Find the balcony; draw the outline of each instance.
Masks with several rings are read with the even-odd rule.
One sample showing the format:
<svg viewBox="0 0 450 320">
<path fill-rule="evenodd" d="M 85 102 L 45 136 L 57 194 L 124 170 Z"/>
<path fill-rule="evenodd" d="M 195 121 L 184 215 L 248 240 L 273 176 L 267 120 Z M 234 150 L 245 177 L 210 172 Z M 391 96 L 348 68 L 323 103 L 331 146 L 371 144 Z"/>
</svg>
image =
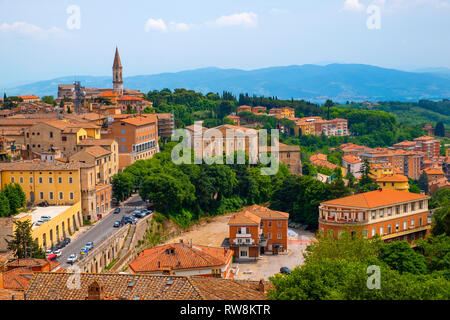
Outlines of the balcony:
<svg viewBox="0 0 450 320">
<path fill-rule="evenodd" d="M 236 236 L 238 238 L 244 238 L 251 237 L 251 234 L 246 233 L 244 234 L 240 233 L 242 234 L 237 233 Z"/>
</svg>

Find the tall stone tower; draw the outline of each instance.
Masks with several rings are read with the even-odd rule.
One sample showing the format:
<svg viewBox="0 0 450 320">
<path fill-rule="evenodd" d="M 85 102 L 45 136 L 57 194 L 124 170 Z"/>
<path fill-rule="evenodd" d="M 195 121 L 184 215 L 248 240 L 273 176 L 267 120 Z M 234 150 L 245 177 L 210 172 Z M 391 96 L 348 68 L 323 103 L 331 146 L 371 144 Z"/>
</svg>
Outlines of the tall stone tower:
<svg viewBox="0 0 450 320">
<path fill-rule="evenodd" d="M 118 50 L 116 46 L 115 56 L 112 71 L 113 69 L 113 91 L 122 95 L 123 89 L 122 66 Z"/>
</svg>

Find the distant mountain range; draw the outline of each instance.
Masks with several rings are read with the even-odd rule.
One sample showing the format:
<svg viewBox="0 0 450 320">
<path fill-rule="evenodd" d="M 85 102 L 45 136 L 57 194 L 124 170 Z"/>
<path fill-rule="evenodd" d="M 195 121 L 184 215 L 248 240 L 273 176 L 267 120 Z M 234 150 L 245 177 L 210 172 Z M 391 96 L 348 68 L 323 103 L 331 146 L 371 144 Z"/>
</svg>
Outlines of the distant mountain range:
<svg viewBox="0 0 450 320">
<path fill-rule="evenodd" d="M 229 91 L 235 94 L 244 93 L 268 96 L 275 96 L 286 99 L 303 99 L 318 102 L 322 102 L 328 99 L 340 102 L 351 101 L 384 101 L 388 100 L 403 101 L 416 101 L 420 99 L 437 99 L 450 98 L 450 70 L 443 68 L 420 69 L 415 72 L 408 72 L 367 65 L 355 64 L 330 64 L 325 66 L 311 65 L 272 67 L 247 71 L 236 69 L 207 68 L 161 74 L 132 76 L 124 78 L 124 87 L 130 89 L 138 89 L 146 93 L 150 90 L 169 88 L 184 88 L 199 91 L 203 93 Z M 69 84 L 76 80 L 81 81 L 82 86 L 105 88 L 112 87 L 112 80 L 110 76 L 101 77 L 87 76 L 68 76 L 45 81 L 41 81 L 6 89 L 7 95 L 34 94 L 39 96 L 48 95 L 57 95 L 57 84 Z"/>
</svg>

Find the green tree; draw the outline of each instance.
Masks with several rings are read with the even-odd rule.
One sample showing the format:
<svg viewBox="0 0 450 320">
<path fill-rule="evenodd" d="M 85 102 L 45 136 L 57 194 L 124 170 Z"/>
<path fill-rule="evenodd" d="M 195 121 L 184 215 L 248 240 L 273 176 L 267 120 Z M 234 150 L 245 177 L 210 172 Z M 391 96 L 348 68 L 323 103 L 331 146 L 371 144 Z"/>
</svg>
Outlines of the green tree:
<svg viewBox="0 0 450 320">
<path fill-rule="evenodd" d="M 425 257 L 421 254 L 414 251 L 409 243 L 405 241 L 394 241 L 394 242 L 383 244 L 380 248 L 379 258 L 389 266 L 389 267 L 402 273 L 408 272 L 414 274 L 423 274 L 427 272 L 426 262 Z"/>
<path fill-rule="evenodd" d="M 431 232 L 433 235 L 437 235 L 444 234 L 450 235 L 450 202 L 449 202 L 442 204 L 442 207 L 436 210 L 433 215 L 432 218 L 434 222 Z"/>
<path fill-rule="evenodd" d="M 122 201 L 128 198 L 131 194 L 134 188 L 133 178 L 131 174 L 127 172 L 123 172 L 115 175 L 112 179 L 112 187 L 113 195 L 118 201 Z"/>
<path fill-rule="evenodd" d="M 367 192 L 375 190 L 379 187 L 378 186 L 375 182 L 375 181 L 371 176 L 370 169 L 370 165 L 367 159 L 364 159 L 363 163 L 360 170 L 361 176 L 360 180 L 356 187 L 356 191 L 359 193 Z"/>
<path fill-rule="evenodd" d="M 435 136 L 445 137 L 445 129 L 444 125 L 442 121 L 439 121 L 436 125 L 434 133 L 435 133 Z"/>
<path fill-rule="evenodd" d="M 12 250 L 15 257 L 19 259 L 28 257 L 35 258 L 45 258 L 45 254 L 41 247 L 32 238 L 32 225 L 29 219 L 24 221 L 14 221 L 15 227 L 14 233 L 11 240 L 6 240 L 8 244 L 8 250 Z"/>
<path fill-rule="evenodd" d="M 9 202 L 7 196 L 6 197 L 4 190 L 0 191 L 0 217 L 9 217 L 11 213 Z"/>
<path fill-rule="evenodd" d="M 57 104 L 53 96 L 51 95 L 47 96 L 43 96 L 41 99 L 42 102 L 53 105 L 53 106 L 57 106 L 55 105 Z"/>
<path fill-rule="evenodd" d="M 442 270 L 447 272 L 446 278 L 450 281 L 450 237 L 445 234 L 441 234 L 436 236 L 429 236 L 424 239 L 419 239 L 416 243 L 416 249 L 423 254 L 426 259 L 427 268 L 429 272 L 440 271 Z"/>
<path fill-rule="evenodd" d="M 423 172 L 420 176 L 418 181 L 418 185 L 421 190 L 423 190 L 427 195 L 429 191 L 429 181 L 427 173 L 424 170 Z"/>
<path fill-rule="evenodd" d="M 26 200 L 26 196 L 22 189 L 20 185 L 18 184 L 12 183 L 14 184 L 9 184 L 4 186 L 3 191 L 9 202 L 10 214 L 14 215 L 18 213 L 19 209 L 23 207 L 25 204 Z"/>
</svg>

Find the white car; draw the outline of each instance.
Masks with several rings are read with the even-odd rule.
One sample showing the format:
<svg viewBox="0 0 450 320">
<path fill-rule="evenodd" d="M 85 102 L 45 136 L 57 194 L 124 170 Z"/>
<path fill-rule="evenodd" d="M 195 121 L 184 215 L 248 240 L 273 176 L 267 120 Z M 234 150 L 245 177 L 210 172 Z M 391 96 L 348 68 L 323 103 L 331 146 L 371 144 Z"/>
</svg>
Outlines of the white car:
<svg viewBox="0 0 450 320">
<path fill-rule="evenodd" d="M 52 250 L 49 249 L 45 251 L 46 256 L 52 254 L 53 254 Z"/>
<path fill-rule="evenodd" d="M 68 263 L 73 264 L 77 259 L 78 258 L 76 254 L 71 254 L 68 259 L 67 261 Z"/>
<path fill-rule="evenodd" d="M 58 250 L 53 251 L 53 255 L 54 254 L 58 257 L 60 257 L 62 253 L 61 254 L 61 250 L 58 249 Z"/>
</svg>

